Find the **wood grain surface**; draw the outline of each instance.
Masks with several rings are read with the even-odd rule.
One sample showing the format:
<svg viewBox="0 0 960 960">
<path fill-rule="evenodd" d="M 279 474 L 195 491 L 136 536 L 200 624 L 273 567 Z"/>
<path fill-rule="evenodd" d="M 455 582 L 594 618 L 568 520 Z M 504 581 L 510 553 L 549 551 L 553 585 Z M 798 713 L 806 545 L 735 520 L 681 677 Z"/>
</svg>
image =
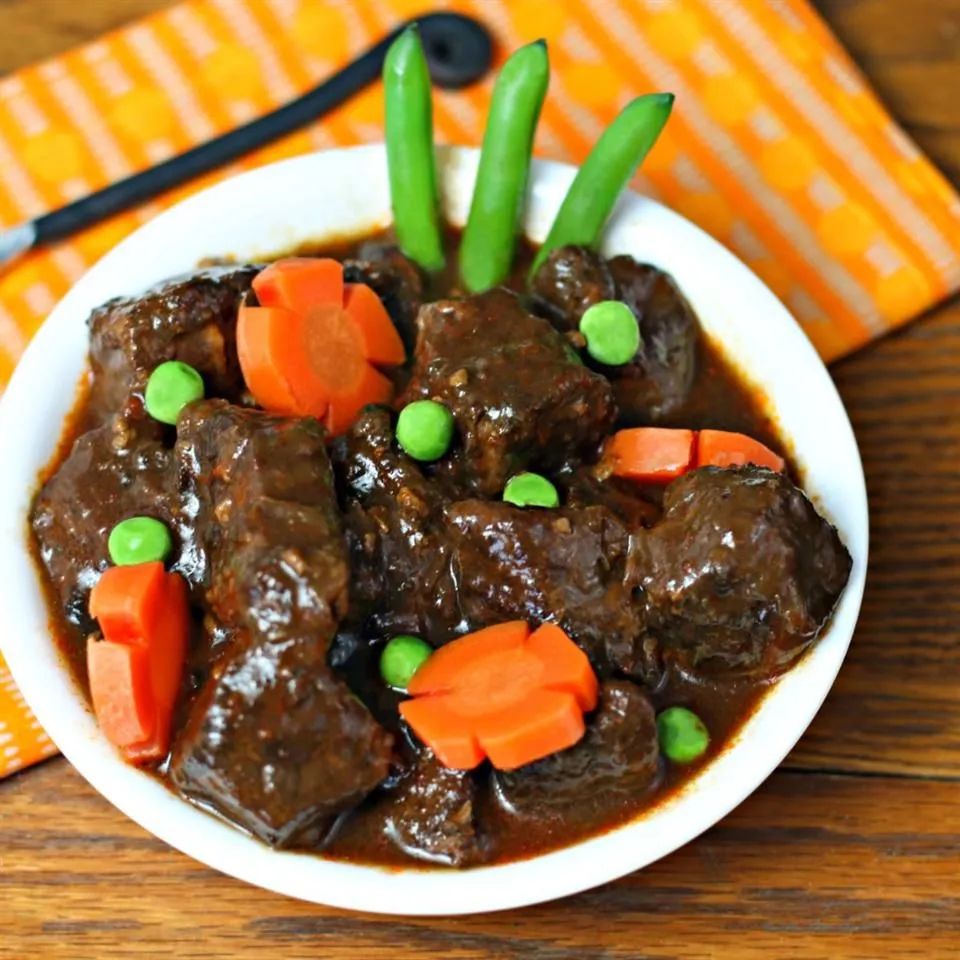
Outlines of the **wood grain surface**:
<svg viewBox="0 0 960 960">
<path fill-rule="evenodd" d="M 960 418 L 960 302 L 955 301 L 832 369 L 861 443 L 871 501 L 872 555 L 863 613 L 845 668 L 820 715 L 779 772 L 727 819 L 684 849 L 639 873 L 564 901 L 516 912 L 446 920 L 416 920 L 363 916 L 318 908 L 256 890 L 203 868 L 149 836 L 97 795 L 60 759 L 0 783 L 0 900 L 4 907 L 0 957 L 19 960 L 148 957 L 209 958 L 541 958 L 545 960 L 845 958 L 941 960 L 960 956 Z M 960 176 L 960 0 L 819 0 L 818 5 L 904 125 L 956 183 Z M 162 5 L 158 0 L 0 0 L 0 73 L 73 44 Z"/>
</svg>

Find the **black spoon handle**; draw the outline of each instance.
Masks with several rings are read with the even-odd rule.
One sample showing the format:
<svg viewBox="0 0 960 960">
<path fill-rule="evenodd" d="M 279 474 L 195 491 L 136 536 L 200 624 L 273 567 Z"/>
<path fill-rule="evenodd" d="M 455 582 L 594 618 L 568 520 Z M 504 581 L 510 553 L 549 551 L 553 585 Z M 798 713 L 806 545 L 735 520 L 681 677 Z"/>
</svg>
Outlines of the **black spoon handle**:
<svg viewBox="0 0 960 960">
<path fill-rule="evenodd" d="M 408 23 L 402 24 L 321 85 L 268 114 L 161 163 L 42 216 L 29 223 L 0 235 L 0 263 L 30 247 L 64 238 L 89 225 L 146 200 L 166 190 L 216 168 L 313 121 L 338 106 L 379 77 L 387 48 Z M 436 13 L 417 18 L 432 77 L 438 85 L 452 88 L 464 86 L 482 77 L 492 61 L 492 41 L 486 28 L 474 19 L 454 13 Z"/>
</svg>

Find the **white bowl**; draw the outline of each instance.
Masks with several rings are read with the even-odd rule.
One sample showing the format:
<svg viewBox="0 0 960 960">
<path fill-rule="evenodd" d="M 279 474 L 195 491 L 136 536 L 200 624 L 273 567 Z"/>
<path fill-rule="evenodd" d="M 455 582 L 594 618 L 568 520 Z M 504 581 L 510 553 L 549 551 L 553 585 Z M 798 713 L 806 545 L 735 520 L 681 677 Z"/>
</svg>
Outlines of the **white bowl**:
<svg viewBox="0 0 960 960">
<path fill-rule="evenodd" d="M 682 791 L 632 823 L 561 850 L 519 862 L 460 871 L 432 868 L 386 869 L 330 861 L 317 856 L 274 851 L 176 798 L 155 780 L 123 763 L 101 734 L 50 637 L 44 601 L 27 547 L 27 515 L 39 472 L 51 458 L 84 367 L 87 348 L 86 318 L 92 308 L 118 294 L 135 294 L 159 280 L 190 270 L 205 256 L 251 257 L 329 235 L 353 235 L 390 222 L 384 149 L 378 145 L 308 155 L 257 169 L 205 190 L 155 218 L 116 247 L 78 282 L 47 319 L 20 363 L 0 406 L 0 581 L 2 585 L 2 650 L 24 695 L 55 743 L 92 786 L 145 829 L 197 860 L 250 883 L 305 900 L 344 908 L 396 914 L 460 914 L 516 907 L 571 894 L 627 874 L 666 855 L 710 827 L 749 795 L 779 764 L 809 724 L 834 681 L 850 641 L 861 602 L 868 548 L 867 502 L 861 464 L 852 430 L 831 380 L 808 340 L 775 296 L 733 255 L 689 222 L 655 202 L 632 194 L 625 196 L 607 232 L 605 251 L 629 253 L 671 272 L 707 330 L 767 396 L 803 470 L 807 490 L 838 528 L 854 559 L 851 577 L 828 632 L 799 664 L 775 685 L 733 743 Z M 542 241 L 575 171 L 569 165 L 536 162 L 526 225 L 532 239 Z M 465 220 L 477 163 L 477 151 L 451 147 L 440 152 L 444 205 L 454 224 Z"/>
</svg>

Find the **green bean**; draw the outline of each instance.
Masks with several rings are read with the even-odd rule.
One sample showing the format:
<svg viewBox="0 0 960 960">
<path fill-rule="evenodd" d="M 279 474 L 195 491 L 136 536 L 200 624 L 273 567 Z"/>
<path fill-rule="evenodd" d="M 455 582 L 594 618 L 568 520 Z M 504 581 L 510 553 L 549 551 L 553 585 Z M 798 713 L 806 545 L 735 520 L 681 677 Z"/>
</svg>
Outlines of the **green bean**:
<svg viewBox="0 0 960 960">
<path fill-rule="evenodd" d="M 492 96 L 470 211 L 460 248 L 460 274 L 465 285 L 472 293 L 486 290 L 506 280 L 512 268 L 517 236 L 524 203 L 534 136 L 549 80 L 549 63 L 545 41 L 539 40 L 518 49 L 505 63 L 497 79 Z"/>
<path fill-rule="evenodd" d="M 635 171 L 656 141 L 670 114 L 674 98 L 669 92 L 641 96 L 630 102 L 603 133 L 577 174 L 566 195 L 546 239 L 533 262 L 530 272 L 532 278 L 553 249 L 570 244 L 595 247 L 605 224 L 620 194 Z"/>
<path fill-rule="evenodd" d="M 416 24 L 407 28 L 392 44 L 387 53 L 384 64 L 386 146 L 391 198 L 399 247 L 404 253 L 427 270 L 439 270 L 444 264 L 433 134 L 431 90 L 429 72 Z"/>
</svg>

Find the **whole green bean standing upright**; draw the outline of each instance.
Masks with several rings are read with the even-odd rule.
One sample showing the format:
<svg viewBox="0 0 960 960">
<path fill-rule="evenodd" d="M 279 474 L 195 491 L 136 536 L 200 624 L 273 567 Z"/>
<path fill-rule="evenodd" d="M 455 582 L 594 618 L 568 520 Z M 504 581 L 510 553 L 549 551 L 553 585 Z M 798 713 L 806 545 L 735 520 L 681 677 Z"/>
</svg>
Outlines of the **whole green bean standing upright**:
<svg viewBox="0 0 960 960">
<path fill-rule="evenodd" d="M 674 98 L 669 92 L 639 96 L 629 103 L 602 134 L 578 172 L 568 191 L 546 239 L 539 251 L 530 270 L 531 277 L 553 249 L 570 244 L 594 247 L 617 200 L 630 178 L 658 138 L 670 114 Z"/>
<path fill-rule="evenodd" d="M 503 282 L 510 275 L 525 196 L 534 136 L 549 80 L 549 63 L 545 41 L 539 40 L 518 49 L 505 63 L 497 79 L 492 96 L 470 211 L 460 247 L 460 275 L 470 292 L 480 292 Z"/>
<path fill-rule="evenodd" d="M 439 270 L 444 261 L 433 137 L 431 86 L 427 63 L 415 23 L 407 28 L 392 44 L 385 57 L 384 68 L 386 146 L 391 197 L 398 243 L 403 252 L 426 270 Z"/>
</svg>

